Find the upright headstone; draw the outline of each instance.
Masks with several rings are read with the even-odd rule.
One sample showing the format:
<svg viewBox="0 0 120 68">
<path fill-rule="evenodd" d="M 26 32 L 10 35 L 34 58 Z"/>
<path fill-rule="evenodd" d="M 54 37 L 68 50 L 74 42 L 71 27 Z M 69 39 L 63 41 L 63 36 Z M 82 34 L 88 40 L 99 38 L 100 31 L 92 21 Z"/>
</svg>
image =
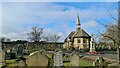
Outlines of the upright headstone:
<svg viewBox="0 0 120 68">
<path fill-rule="evenodd" d="M 41 54 L 47 55 L 47 53 L 45 49 L 42 49 L 40 50 Z"/>
<path fill-rule="evenodd" d="M 80 59 L 78 55 L 74 54 L 72 54 L 70 60 L 71 67 L 72 66 L 79 66 L 80 62 L 79 59 Z"/>
<path fill-rule="evenodd" d="M 60 50 L 54 54 L 54 66 L 63 66 L 63 55 L 61 50 Z"/>
<path fill-rule="evenodd" d="M 107 67 L 108 65 L 107 61 L 106 63 L 105 60 L 104 61 L 103 57 L 98 56 L 96 60 L 93 62 L 93 66 L 100 67 Z"/>
<path fill-rule="evenodd" d="M 26 55 L 30 54 L 29 53 L 28 49 L 24 49 L 24 52 L 22 52 Z"/>
<path fill-rule="evenodd" d="M 38 51 L 35 52 L 31 54 L 30 55 L 26 60 L 27 67 L 28 66 L 42 66 L 47 67 L 48 65 L 48 58 L 43 54 L 42 54 Z"/>
<path fill-rule="evenodd" d="M 6 51 L 2 50 L 0 52 L 0 63 L 3 67 L 6 63 L 5 62 L 5 52 Z"/>
<path fill-rule="evenodd" d="M 28 56 L 29 52 L 29 48 L 28 41 L 24 50 L 24 54 L 27 54 Z"/>
<path fill-rule="evenodd" d="M 16 59 L 16 53 L 10 53 L 10 59 Z"/>
<path fill-rule="evenodd" d="M 0 41 L 0 52 L 2 49 L 2 43 Z"/>
<path fill-rule="evenodd" d="M 120 44 L 119 47 L 117 49 L 117 54 L 118 52 L 117 57 L 117 61 L 118 59 L 117 63 L 120 64 Z"/>
<path fill-rule="evenodd" d="M 2 45 L 0 41 L 0 68 L 2 65 Z"/>
<path fill-rule="evenodd" d="M 8 61 L 10 58 L 10 49 L 7 49 L 6 51 L 6 55 L 5 57 Z"/>
<path fill-rule="evenodd" d="M 18 56 L 22 56 L 23 54 L 23 49 L 22 45 L 18 44 L 18 48 L 17 53 Z"/>
</svg>

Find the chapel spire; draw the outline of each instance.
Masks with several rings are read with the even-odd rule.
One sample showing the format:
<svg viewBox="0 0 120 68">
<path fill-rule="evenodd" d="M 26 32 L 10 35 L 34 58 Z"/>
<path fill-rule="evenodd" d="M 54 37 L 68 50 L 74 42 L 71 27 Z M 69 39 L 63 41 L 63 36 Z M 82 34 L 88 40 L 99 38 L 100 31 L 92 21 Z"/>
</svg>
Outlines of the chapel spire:
<svg viewBox="0 0 120 68">
<path fill-rule="evenodd" d="M 79 16 L 77 12 L 76 24 L 76 30 L 79 30 L 80 28 L 80 24 L 81 26 Z"/>
</svg>

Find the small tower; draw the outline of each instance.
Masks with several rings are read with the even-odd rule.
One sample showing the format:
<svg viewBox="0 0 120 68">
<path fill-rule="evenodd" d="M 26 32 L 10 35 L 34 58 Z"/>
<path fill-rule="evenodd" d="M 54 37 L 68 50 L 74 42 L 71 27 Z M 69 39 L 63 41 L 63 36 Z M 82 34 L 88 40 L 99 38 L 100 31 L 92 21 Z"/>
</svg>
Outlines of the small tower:
<svg viewBox="0 0 120 68">
<path fill-rule="evenodd" d="M 76 24 L 76 31 L 80 29 L 80 24 L 81 26 L 79 16 L 77 12 Z"/>
</svg>

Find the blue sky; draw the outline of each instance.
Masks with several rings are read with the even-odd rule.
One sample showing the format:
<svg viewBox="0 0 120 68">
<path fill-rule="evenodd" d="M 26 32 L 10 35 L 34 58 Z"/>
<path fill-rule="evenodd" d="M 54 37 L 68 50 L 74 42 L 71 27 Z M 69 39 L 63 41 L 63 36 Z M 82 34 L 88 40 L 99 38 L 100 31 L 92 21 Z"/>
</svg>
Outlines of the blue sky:
<svg viewBox="0 0 120 68">
<path fill-rule="evenodd" d="M 35 26 L 44 28 L 44 32 L 43 35 L 46 35 L 50 33 L 61 35 L 61 37 L 59 41 L 63 41 L 71 31 L 74 31 L 76 27 L 75 23 L 76 21 L 76 14 L 79 13 L 80 20 L 82 29 L 84 29 L 87 33 L 91 35 L 91 34 L 98 35 L 98 33 L 97 29 L 98 29 L 103 32 L 103 31 L 105 28 L 104 27 L 100 25 L 100 23 L 107 24 L 108 22 L 115 23 L 115 22 L 111 17 L 108 11 L 110 11 L 111 12 L 113 16 L 117 18 L 117 11 L 116 13 L 117 2 L 3 2 L 2 5 L 2 36 L 9 38 L 13 40 L 20 39 L 27 39 L 27 33 L 30 31 L 31 27 Z"/>
</svg>

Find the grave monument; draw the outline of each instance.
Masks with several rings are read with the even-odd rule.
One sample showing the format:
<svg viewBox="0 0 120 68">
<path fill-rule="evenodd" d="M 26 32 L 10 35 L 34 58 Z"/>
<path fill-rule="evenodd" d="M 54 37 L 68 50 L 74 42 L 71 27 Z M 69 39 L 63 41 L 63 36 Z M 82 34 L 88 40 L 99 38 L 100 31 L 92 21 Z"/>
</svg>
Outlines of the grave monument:
<svg viewBox="0 0 120 68">
<path fill-rule="evenodd" d="M 70 65 L 73 66 L 79 66 L 80 63 L 79 60 L 80 59 L 78 55 L 74 54 L 72 54 L 70 60 Z"/>
<path fill-rule="evenodd" d="M 18 48 L 17 53 L 18 56 L 22 56 L 23 54 L 23 49 L 22 45 L 18 44 Z"/>
<path fill-rule="evenodd" d="M 96 52 L 95 49 L 95 42 L 93 38 L 91 38 L 90 45 L 90 51 L 88 52 Z"/>
</svg>

